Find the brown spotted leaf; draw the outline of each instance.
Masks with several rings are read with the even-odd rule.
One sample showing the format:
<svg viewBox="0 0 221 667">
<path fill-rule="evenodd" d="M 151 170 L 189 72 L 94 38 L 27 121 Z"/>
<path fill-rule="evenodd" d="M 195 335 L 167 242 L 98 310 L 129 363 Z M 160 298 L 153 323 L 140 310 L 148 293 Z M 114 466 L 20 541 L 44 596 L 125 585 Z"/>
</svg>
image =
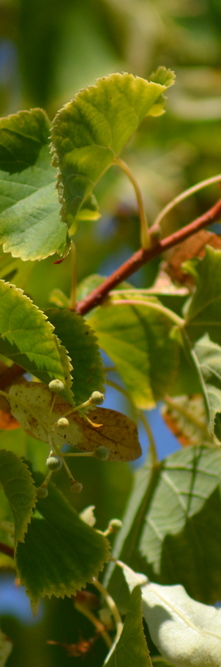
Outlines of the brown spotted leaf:
<svg viewBox="0 0 221 667">
<path fill-rule="evenodd" d="M 110 451 L 109 460 L 124 461 L 130 461 L 138 458 L 141 454 L 136 425 L 126 416 L 116 411 L 103 408 L 97 408 L 89 411 L 90 423 L 87 416 L 74 410 L 62 397 L 57 395 L 54 401 L 53 409 L 50 413 L 53 397 L 48 387 L 42 383 L 34 383 L 23 380 L 10 387 L 8 396 L 12 414 L 27 433 L 38 440 L 49 443 L 48 432 L 51 436 L 50 443 L 58 447 L 68 444 L 82 451 L 95 451 L 97 447 L 104 446 Z M 65 428 L 57 427 L 56 423 L 58 419 L 68 415 L 69 426 Z"/>
</svg>

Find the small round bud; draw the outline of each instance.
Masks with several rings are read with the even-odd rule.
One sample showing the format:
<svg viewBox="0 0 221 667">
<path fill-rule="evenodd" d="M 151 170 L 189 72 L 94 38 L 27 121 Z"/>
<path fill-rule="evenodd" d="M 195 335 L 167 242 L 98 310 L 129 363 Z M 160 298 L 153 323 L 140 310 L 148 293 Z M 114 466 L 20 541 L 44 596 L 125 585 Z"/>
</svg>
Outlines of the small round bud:
<svg viewBox="0 0 221 667">
<path fill-rule="evenodd" d="M 90 399 L 90 403 L 97 405 L 102 404 L 104 400 L 104 394 L 98 391 L 93 391 L 91 395 L 89 401 Z"/>
<path fill-rule="evenodd" d="M 50 471 L 54 472 L 60 470 L 62 466 L 62 459 L 59 457 L 52 455 L 51 455 L 47 458 L 46 463 L 46 464 Z"/>
<path fill-rule="evenodd" d="M 95 451 L 95 457 L 100 460 L 103 461 L 108 460 L 110 453 L 109 449 L 104 446 L 99 446 Z"/>
<path fill-rule="evenodd" d="M 58 394 L 64 390 L 64 385 L 62 381 L 58 379 L 54 379 L 50 381 L 49 385 L 48 385 L 51 392 L 57 394 Z"/>
<path fill-rule="evenodd" d="M 83 485 L 81 483 L 74 480 L 73 481 L 72 483 L 71 481 L 71 488 L 73 492 L 78 494 L 81 493 L 82 489 L 83 489 Z"/>
<path fill-rule="evenodd" d="M 122 521 L 118 519 L 112 519 L 109 524 L 109 526 L 112 530 L 112 532 L 116 532 L 121 529 L 122 525 Z"/>
<path fill-rule="evenodd" d="M 60 417 L 56 423 L 56 426 L 61 429 L 65 429 L 64 430 L 69 426 L 69 422 L 67 418 L 63 417 L 61 417 L 61 419 Z"/>
<path fill-rule="evenodd" d="M 48 488 L 43 486 L 43 485 L 37 488 L 37 497 L 40 498 L 44 499 L 45 498 L 48 496 Z"/>
</svg>

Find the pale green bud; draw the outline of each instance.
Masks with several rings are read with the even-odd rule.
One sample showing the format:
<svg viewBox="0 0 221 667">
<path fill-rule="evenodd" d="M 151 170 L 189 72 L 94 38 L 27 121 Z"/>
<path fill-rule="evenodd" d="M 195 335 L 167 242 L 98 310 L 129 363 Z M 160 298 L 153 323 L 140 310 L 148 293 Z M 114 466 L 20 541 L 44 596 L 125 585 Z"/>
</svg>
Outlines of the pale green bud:
<svg viewBox="0 0 221 667">
<path fill-rule="evenodd" d="M 112 519 L 109 524 L 109 526 L 112 530 L 112 532 L 116 532 L 121 529 L 122 525 L 122 521 L 118 519 Z"/>
<path fill-rule="evenodd" d="M 64 390 L 64 385 L 62 381 L 58 379 L 54 379 L 50 381 L 49 385 L 48 385 L 51 392 L 57 394 L 58 394 Z"/>
<path fill-rule="evenodd" d="M 104 446 L 99 446 L 95 451 L 95 457 L 100 460 L 103 461 L 108 460 L 110 453 L 109 449 Z"/>
<path fill-rule="evenodd" d="M 46 463 L 46 464 L 49 469 L 50 470 L 54 472 L 60 470 L 62 466 L 62 460 L 60 457 L 52 455 L 51 455 L 47 458 Z"/>
<path fill-rule="evenodd" d="M 69 426 L 69 422 L 67 418 L 65 417 L 61 417 L 61 419 L 60 417 L 56 423 L 56 426 L 60 428 L 60 429 L 64 429 L 64 430 Z"/>
<path fill-rule="evenodd" d="M 91 395 L 89 401 L 94 404 L 97 405 L 102 404 L 104 400 L 104 394 L 98 391 L 93 391 Z"/>
<path fill-rule="evenodd" d="M 83 485 L 81 483 L 74 480 L 73 481 L 71 484 L 71 488 L 73 492 L 77 494 L 81 493 L 82 489 L 83 489 Z"/>
<path fill-rule="evenodd" d="M 37 488 L 37 497 L 43 499 L 47 497 L 48 495 L 48 488 L 43 486 L 41 486 Z"/>
</svg>

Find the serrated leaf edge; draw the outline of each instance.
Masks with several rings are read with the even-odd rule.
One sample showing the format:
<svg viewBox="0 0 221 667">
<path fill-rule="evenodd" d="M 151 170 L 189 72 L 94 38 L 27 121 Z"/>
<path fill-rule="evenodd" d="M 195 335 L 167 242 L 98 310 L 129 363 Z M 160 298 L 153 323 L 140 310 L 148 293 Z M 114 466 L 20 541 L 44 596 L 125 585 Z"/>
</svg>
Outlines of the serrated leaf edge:
<svg viewBox="0 0 221 667">
<path fill-rule="evenodd" d="M 9 287 L 9 289 L 13 289 L 15 293 L 23 299 L 30 304 L 35 312 L 40 314 L 48 325 L 51 331 L 50 332 L 55 338 L 55 342 L 59 354 L 59 348 L 61 348 L 64 356 L 68 359 L 68 363 L 69 369 L 65 369 L 69 371 L 69 376 L 66 381 L 66 387 L 71 390 L 72 383 L 71 374 L 71 370 L 73 370 L 70 357 L 67 352 L 65 347 L 62 344 L 60 340 L 54 332 L 55 328 L 51 323 L 46 314 L 39 308 L 34 303 L 31 298 L 27 296 L 23 290 L 12 283 L 7 282 L 1 279 L 0 280 L 0 285 L 2 284 Z M 30 369 L 23 369 L 30 373 Z M 62 359 L 59 360 L 62 361 Z"/>
<path fill-rule="evenodd" d="M 32 517 L 32 513 L 33 511 L 36 507 L 38 499 L 37 496 L 37 492 L 35 491 L 35 498 L 33 504 L 30 509 L 31 513 L 29 518 L 26 522 L 26 526 L 21 536 L 17 541 L 17 544 L 15 544 L 14 549 L 14 558 L 16 555 L 18 544 L 19 542 L 24 543 L 25 539 L 25 536 L 28 530 L 28 526 L 31 522 Z M 33 490 L 37 490 L 36 489 L 36 486 L 30 470 L 28 466 L 23 459 L 23 458 L 18 456 L 13 452 L 11 450 L 1 449 L 0 451 L 6 453 L 6 454 L 10 453 L 11 454 L 22 463 L 23 467 L 29 472 L 30 476 L 30 483 L 32 486 Z M 4 494 L 11 508 L 10 502 L 5 492 L 3 484 L 2 485 L 4 493 Z"/>
</svg>

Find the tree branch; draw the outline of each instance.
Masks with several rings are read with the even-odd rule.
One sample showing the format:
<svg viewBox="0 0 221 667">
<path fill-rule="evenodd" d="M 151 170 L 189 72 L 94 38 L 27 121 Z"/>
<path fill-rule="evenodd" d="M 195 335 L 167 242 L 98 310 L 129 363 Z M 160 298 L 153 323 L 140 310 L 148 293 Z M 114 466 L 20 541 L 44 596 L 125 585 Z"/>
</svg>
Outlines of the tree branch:
<svg viewBox="0 0 221 667">
<path fill-rule="evenodd" d="M 84 299 L 77 304 L 76 310 L 79 314 L 84 315 L 95 307 L 101 304 L 109 292 L 115 288 L 120 283 L 128 278 L 146 263 L 163 253 L 170 248 L 180 243 L 190 236 L 195 234 L 201 229 L 211 224 L 221 217 L 221 198 L 215 205 L 204 214 L 193 221 L 188 225 L 155 244 L 149 250 L 140 249 L 135 253 L 123 264 L 115 271 L 98 287 L 94 290 Z M 0 378 L 0 389 L 2 389 L 13 381 L 14 377 L 17 377 L 25 372 L 24 369 L 16 364 L 7 369 Z M 153 237 L 153 244 L 155 239 Z"/>
<path fill-rule="evenodd" d="M 123 264 L 106 279 L 100 286 L 95 289 L 84 299 L 77 304 L 76 310 L 79 314 L 84 315 L 96 306 L 100 305 L 110 291 L 114 289 L 118 284 L 125 280 L 134 273 L 146 263 L 163 253 L 170 248 L 180 243 L 190 236 L 193 235 L 203 228 L 211 224 L 216 220 L 221 217 L 221 198 L 214 206 L 201 216 L 194 220 L 188 225 L 160 241 L 147 250 L 141 249 L 136 252 Z"/>
<path fill-rule="evenodd" d="M 1 542 L 0 543 L 0 552 L 6 554 L 4 555 L 10 556 L 13 560 L 14 556 L 14 549 L 11 547 Z"/>
</svg>

